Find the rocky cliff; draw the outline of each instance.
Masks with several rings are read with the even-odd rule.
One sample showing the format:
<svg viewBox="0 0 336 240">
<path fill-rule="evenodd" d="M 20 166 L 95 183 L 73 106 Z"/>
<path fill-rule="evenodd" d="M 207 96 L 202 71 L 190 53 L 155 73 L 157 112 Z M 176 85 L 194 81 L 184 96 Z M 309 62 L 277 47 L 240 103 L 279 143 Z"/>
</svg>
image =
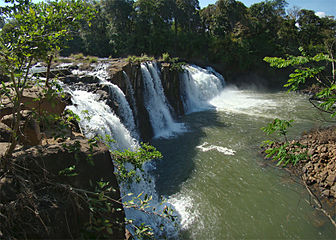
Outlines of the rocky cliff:
<svg viewBox="0 0 336 240">
<path fill-rule="evenodd" d="M 92 238 L 125 239 L 124 211 L 120 202 L 121 198 L 117 180 L 114 174 L 114 168 L 108 147 L 99 143 L 91 143 L 80 134 L 74 121 L 72 128 L 61 126 L 63 113 L 66 102 L 58 97 L 52 99 L 40 97 L 41 89 L 33 88 L 25 92 L 23 103 L 23 109 L 20 125 L 20 131 L 19 142 L 7 167 L 0 169 L 0 239 L 48 239 Z M 2 101 L 4 103 L 0 111 L 0 159 L 5 152 L 9 145 L 11 129 L 13 123 L 11 102 Z M 103 189 L 99 189 L 97 183 L 103 181 L 109 184 Z M 98 194 L 103 194 L 107 200 L 103 201 L 98 198 Z M 52 115 L 52 120 L 47 117 Z"/>
<path fill-rule="evenodd" d="M 56 76 L 67 85 L 74 89 L 80 89 L 96 93 L 116 112 L 118 112 L 118 103 L 111 98 L 108 87 L 103 84 L 99 83 L 99 79 L 88 72 L 93 71 L 100 64 L 108 64 L 108 75 L 104 80 L 112 83 L 118 86 L 124 93 L 128 102 L 132 104 L 132 97 L 135 101 L 135 106 L 131 104 L 130 105 L 134 114 L 137 127 L 140 133 L 140 136 L 143 141 L 149 141 L 153 136 L 153 130 L 149 119 L 149 115 L 144 103 L 144 83 L 140 65 L 140 62 L 130 62 L 125 59 L 101 59 L 98 63 L 87 65 L 73 61 L 68 66 L 57 69 L 57 65 L 54 66 L 53 74 Z M 172 108 L 172 115 L 178 117 L 184 114 L 183 106 L 180 91 L 180 81 L 179 72 L 170 68 L 170 63 L 158 62 L 158 65 L 161 71 L 162 84 L 164 88 L 165 94 Z M 77 69 L 80 74 L 73 74 L 70 70 Z"/>
</svg>

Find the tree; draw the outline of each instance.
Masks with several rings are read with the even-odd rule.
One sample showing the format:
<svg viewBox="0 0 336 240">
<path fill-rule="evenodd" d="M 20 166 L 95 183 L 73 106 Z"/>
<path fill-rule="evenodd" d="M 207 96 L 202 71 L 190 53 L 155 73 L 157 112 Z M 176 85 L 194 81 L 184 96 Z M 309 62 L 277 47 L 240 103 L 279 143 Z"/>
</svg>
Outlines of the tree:
<svg viewBox="0 0 336 240">
<path fill-rule="evenodd" d="M 232 0 L 219 0 L 216 4 L 216 20 L 217 28 L 222 28 L 222 32 L 228 33 L 233 31 L 235 27 L 235 26 L 238 22 L 245 23 L 246 21 L 247 8 L 244 4 L 238 1 Z"/>
<path fill-rule="evenodd" d="M 109 19 L 102 7 L 102 5 L 96 2 L 91 3 L 86 4 L 95 10 L 95 18 L 91 20 L 91 25 L 88 25 L 84 20 L 81 25 L 77 30 L 78 31 L 83 43 L 82 52 L 88 55 L 93 55 L 103 57 L 107 57 L 115 53 L 115 49 L 111 39 L 110 41 L 108 28 L 109 24 Z"/>
<path fill-rule="evenodd" d="M 195 29 L 198 25 L 199 18 L 198 12 L 200 8 L 199 5 L 199 1 L 197 0 L 176 0 L 177 12 L 175 19 L 177 22 L 181 27 L 184 31 L 191 31 Z M 176 24 L 175 27 L 177 26 Z"/>
<path fill-rule="evenodd" d="M 19 128 L 22 112 L 23 95 L 26 89 L 36 83 L 29 76 L 33 61 L 44 61 L 48 63 L 48 69 L 50 69 L 50 65 L 54 54 L 59 51 L 64 41 L 71 39 L 71 27 L 78 26 L 81 19 L 90 20 L 93 15 L 91 9 L 82 4 L 82 1 L 76 0 L 63 0 L 55 2 L 33 4 L 29 1 L 17 0 L 9 0 L 12 5 L 1 9 L 1 12 L 10 19 L 10 23 L 5 25 L 0 34 L 0 60 L 1 72 L 10 79 L 9 83 L 2 82 L 1 95 L 1 99 L 7 98 L 13 106 L 13 119 L 11 143 L 4 156 L 4 165 L 10 159 L 13 151 L 18 142 Z M 45 83 L 45 88 L 50 89 L 48 74 Z"/>
<path fill-rule="evenodd" d="M 133 29 L 132 22 L 133 7 L 134 1 L 132 0 L 103 0 L 101 2 L 102 18 L 106 19 L 106 36 L 110 46 L 112 49 L 112 55 L 116 55 L 118 56 L 122 55 L 126 55 L 131 47 L 132 38 L 131 34 Z"/>
<path fill-rule="evenodd" d="M 265 57 L 263 60 L 269 63 L 271 67 L 279 68 L 294 67 L 294 72 L 289 75 L 288 82 L 284 86 L 289 88 L 289 91 L 294 91 L 298 90 L 303 86 L 307 86 L 309 80 L 313 83 L 318 85 L 319 89 L 309 100 L 314 106 L 320 110 L 331 114 L 331 118 L 336 116 L 336 78 L 335 63 L 336 61 L 333 57 L 333 55 L 321 53 L 311 56 L 304 52 L 303 48 L 300 48 L 301 54 L 300 56 L 288 56 L 287 58 L 269 57 Z"/>
</svg>

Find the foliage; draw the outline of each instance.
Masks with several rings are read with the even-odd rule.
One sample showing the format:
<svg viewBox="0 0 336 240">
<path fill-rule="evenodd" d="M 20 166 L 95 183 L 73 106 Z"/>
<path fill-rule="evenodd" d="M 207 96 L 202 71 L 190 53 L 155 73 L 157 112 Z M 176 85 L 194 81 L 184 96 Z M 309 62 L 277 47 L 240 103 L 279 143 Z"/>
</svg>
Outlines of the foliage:
<svg viewBox="0 0 336 240">
<path fill-rule="evenodd" d="M 72 58 L 76 60 L 84 60 L 84 56 L 83 53 L 79 53 L 77 54 L 72 54 L 71 53 L 70 58 Z"/>
<path fill-rule="evenodd" d="M 71 48 L 63 51 L 67 54 L 82 52 L 87 55 L 122 57 L 130 55 L 138 56 L 144 54 L 157 57 L 168 52 L 173 55 L 188 59 L 199 59 L 210 62 L 223 64 L 227 69 L 232 69 L 236 71 L 264 68 L 262 60 L 263 56 L 284 56 L 288 54 L 296 55 L 298 47 L 302 46 L 308 53 L 325 50 L 327 45 L 331 43 L 335 37 L 336 20 L 328 17 L 321 18 L 316 16 L 314 12 L 305 9 L 292 11 L 287 15 L 285 9 L 287 3 L 283 0 L 269 0 L 254 4 L 248 8 L 242 2 L 234 0 L 221 0 L 202 9 L 199 6 L 199 1 L 195 0 L 105 0 L 97 2 L 89 3 L 96 11 L 96 18 L 93 22 L 91 27 L 84 26 L 78 31 L 77 38 L 71 42 Z"/>
<path fill-rule="evenodd" d="M 71 28 L 78 26 L 80 21 L 85 17 L 88 21 L 92 17 L 92 13 L 91 9 L 86 7 L 76 0 L 60 0 L 62 1 L 35 4 L 31 4 L 30 1 L 11 0 L 12 5 L 1 9 L 2 14 L 9 18 L 9 22 L 1 29 L 0 36 L 0 72 L 11 80 L 7 85 L 2 81 L 1 90 L 1 99 L 6 97 L 10 103 L 14 106 L 13 118 L 14 122 L 12 130 L 11 144 L 5 154 L 4 159 L 9 159 L 17 143 L 19 134 L 19 127 L 21 119 L 22 103 L 23 96 L 26 89 L 32 87 L 36 82 L 29 76 L 33 61 L 46 61 L 48 66 L 48 71 L 44 87 L 51 89 L 48 75 L 52 59 L 55 51 L 59 50 L 65 41 L 71 39 Z"/>
<path fill-rule="evenodd" d="M 310 100 L 313 104 L 321 110 L 330 113 L 332 117 L 336 117 L 336 79 L 335 64 L 336 60 L 333 58 L 332 49 L 329 54 L 319 53 L 313 56 L 310 56 L 304 52 L 303 48 L 300 48 L 302 55 L 298 56 L 294 56 L 290 55 L 286 58 L 270 57 L 265 57 L 264 60 L 269 63 L 271 67 L 281 68 L 292 67 L 294 68 L 294 72 L 289 75 L 288 83 L 283 86 L 289 88 L 289 91 L 297 91 L 309 81 L 318 84 L 321 89 L 311 97 Z M 316 103 L 317 100 L 320 103 Z"/>
<path fill-rule="evenodd" d="M 128 183 L 133 182 L 135 178 L 135 180 L 140 182 L 140 176 L 136 174 L 138 169 L 141 173 L 143 171 L 142 167 L 144 163 L 148 161 L 163 158 L 160 152 L 156 150 L 153 146 L 143 143 L 142 143 L 140 148 L 134 151 L 128 150 L 119 151 L 115 150 L 111 154 L 115 163 L 115 166 L 117 170 L 117 176 L 121 182 Z M 128 165 L 128 163 L 132 165 Z"/>
<path fill-rule="evenodd" d="M 288 120 L 290 121 L 285 120 L 281 120 L 277 118 L 275 119 L 274 119 L 272 123 L 269 123 L 266 127 L 260 128 L 268 135 L 270 135 L 274 133 L 274 132 L 279 136 L 283 136 L 286 142 L 288 141 L 287 138 L 288 127 L 292 127 L 291 122 L 292 124 L 294 120 Z"/>
<path fill-rule="evenodd" d="M 294 120 L 285 120 L 275 119 L 265 127 L 261 129 L 268 135 L 275 134 L 279 136 L 283 136 L 285 141 L 286 142 L 277 144 L 273 141 L 269 140 L 264 141 L 262 146 L 266 148 L 265 152 L 266 154 L 266 158 L 270 158 L 277 162 L 277 166 L 281 165 L 284 167 L 288 165 L 289 163 L 294 165 L 298 162 L 307 158 L 307 153 L 300 153 L 301 148 L 306 147 L 298 143 L 288 143 L 287 136 L 288 128 L 293 126 L 291 124 Z"/>
<path fill-rule="evenodd" d="M 169 63 L 170 64 L 169 69 L 171 71 L 183 72 L 184 71 L 183 66 L 187 64 L 186 63 L 178 60 L 180 59 L 177 57 L 174 58 L 170 57 L 169 53 L 163 53 L 161 58 L 163 62 Z"/>
<path fill-rule="evenodd" d="M 300 89 L 300 87 L 305 87 L 317 83 L 319 86 L 320 90 L 310 97 L 310 102 L 321 111 L 328 112 L 332 117 L 336 117 L 336 98 L 335 59 L 333 59 L 333 49 L 329 49 L 329 54 L 319 53 L 312 56 L 306 53 L 301 46 L 298 51 L 302 52 L 300 56 L 289 55 L 285 58 L 273 57 L 265 57 L 264 60 L 269 63 L 271 67 L 279 68 L 294 67 L 294 72 L 290 74 L 287 83 L 283 86 L 289 88 L 289 91 L 295 91 Z M 275 132 L 285 137 L 285 143 L 275 147 L 275 143 L 271 141 L 266 141 L 265 143 L 268 147 L 265 151 L 266 157 L 278 161 L 278 165 L 282 164 L 285 166 L 289 163 L 295 164 L 299 161 L 307 158 L 307 153 L 296 153 L 305 146 L 295 143 L 299 150 L 290 144 L 289 144 L 286 136 L 288 127 L 291 127 L 292 120 L 288 121 L 275 119 L 272 123 L 261 129 L 269 135 Z M 329 71 L 331 71 L 331 75 L 327 75 Z M 317 100 L 320 103 L 316 103 Z"/>
<path fill-rule="evenodd" d="M 275 142 L 269 141 L 265 141 L 264 144 L 267 148 L 265 151 L 266 155 L 266 158 L 270 158 L 277 162 L 277 166 L 283 165 L 281 166 L 286 167 L 289 163 L 295 165 L 300 161 L 308 159 L 307 158 L 307 152 L 303 153 L 300 153 L 300 149 L 306 146 L 304 146 L 298 143 L 292 144 L 286 143 L 282 144 L 278 147 L 274 146 Z"/>
<path fill-rule="evenodd" d="M 59 175 L 63 175 L 69 177 L 76 176 L 79 174 L 75 172 L 76 168 L 76 167 L 77 166 L 73 165 L 71 166 L 60 171 L 59 170 Z"/>
</svg>

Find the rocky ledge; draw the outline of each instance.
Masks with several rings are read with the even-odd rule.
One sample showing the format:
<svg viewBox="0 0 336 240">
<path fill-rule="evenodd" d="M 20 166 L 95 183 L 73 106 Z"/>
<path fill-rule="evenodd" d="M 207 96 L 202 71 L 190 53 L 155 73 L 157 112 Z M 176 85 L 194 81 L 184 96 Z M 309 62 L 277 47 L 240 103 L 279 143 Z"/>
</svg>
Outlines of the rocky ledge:
<svg viewBox="0 0 336 240">
<path fill-rule="evenodd" d="M 90 142 L 80 134 L 76 123 L 71 123 L 65 127 L 60 119 L 64 116 L 64 109 L 67 103 L 59 98 L 38 98 L 39 102 L 34 100 L 41 93 L 41 89 L 33 88 L 24 94 L 22 116 L 19 127 L 20 131 L 18 143 L 8 164 L 0 170 L 0 239 L 73 239 L 92 238 L 125 239 L 125 232 L 124 213 L 119 190 L 109 149 L 104 145 L 97 142 Z M 12 125 L 12 106 L 9 102 L 0 106 L 0 162 L 3 162 L 2 156 L 10 144 L 10 137 Z M 59 118 L 49 119 L 50 114 L 57 115 Z M 41 117 L 36 119 L 35 114 Z"/>
</svg>

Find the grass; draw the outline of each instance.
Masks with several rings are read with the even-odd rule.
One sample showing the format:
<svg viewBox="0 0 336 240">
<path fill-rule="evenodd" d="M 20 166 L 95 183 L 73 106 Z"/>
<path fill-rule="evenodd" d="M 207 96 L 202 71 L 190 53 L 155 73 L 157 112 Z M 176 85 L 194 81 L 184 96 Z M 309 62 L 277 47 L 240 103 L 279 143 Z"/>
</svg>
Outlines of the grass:
<svg viewBox="0 0 336 240">
<path fill-rule="evenodd" d="M 154 61 L 154 57 L 150 57 L 146 55 L 141 55 L 143 56 L 138 57 L 140 56 L 128 56 L 127 61 L 131 63 L 139 63 L 149 61 Z"/>
</svg>

